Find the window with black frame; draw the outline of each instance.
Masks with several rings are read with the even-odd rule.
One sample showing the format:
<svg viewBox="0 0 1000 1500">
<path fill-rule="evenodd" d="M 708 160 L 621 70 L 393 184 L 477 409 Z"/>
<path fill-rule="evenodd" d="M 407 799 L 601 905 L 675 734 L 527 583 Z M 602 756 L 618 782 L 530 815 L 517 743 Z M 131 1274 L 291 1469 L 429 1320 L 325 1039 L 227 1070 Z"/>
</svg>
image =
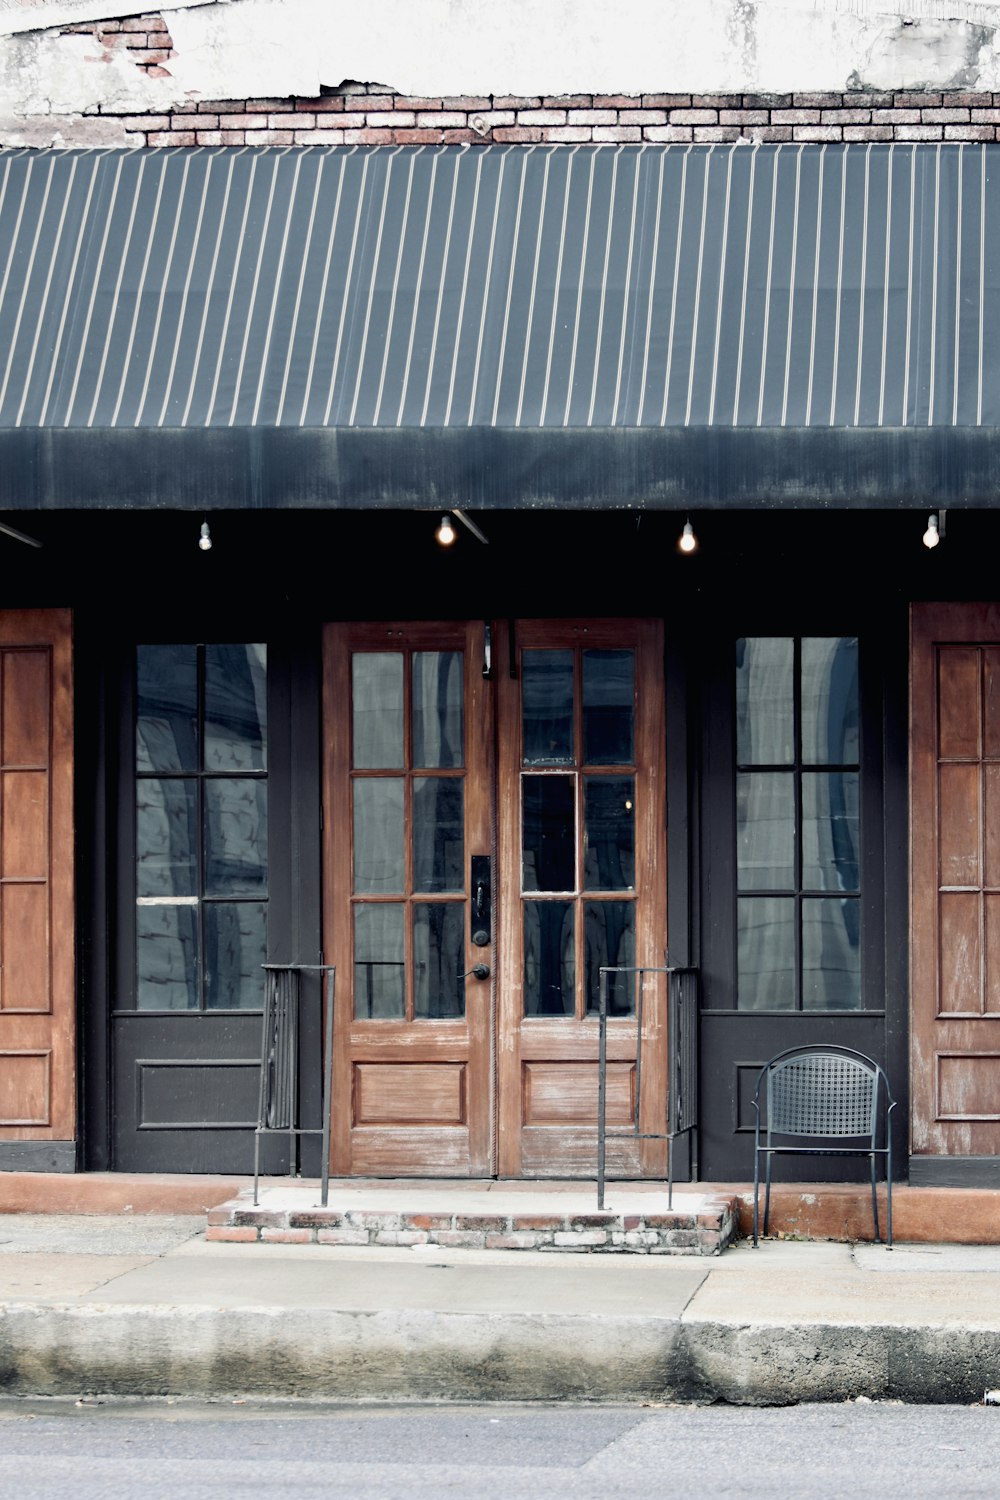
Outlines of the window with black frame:
<svg viewBox="0 0 1000 1500">
<path fill-rule="evenodd" d="M 263 644 L 150 644 L 137 647 L 135 669 L 135 749 L 136 1009 L 143 1011 L 193 1012 L 260 1009 L 262 1005 L 268 898 L 266 648 Z"/>
<path fill-rule="evenodd" d="M 737 641 L 735 670 L 737 1003 L 739 1010 L 853 1011 L 861 1008 L 860 765 L 858 643 L 855 637 L 755 636 Z"/>
</svg>

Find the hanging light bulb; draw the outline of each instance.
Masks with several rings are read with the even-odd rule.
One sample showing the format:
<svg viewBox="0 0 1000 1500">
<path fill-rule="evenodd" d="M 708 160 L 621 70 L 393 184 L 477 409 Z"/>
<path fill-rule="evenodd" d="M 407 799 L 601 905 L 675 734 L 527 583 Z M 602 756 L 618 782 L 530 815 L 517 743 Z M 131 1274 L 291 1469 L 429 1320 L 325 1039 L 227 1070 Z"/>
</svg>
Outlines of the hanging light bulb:
<svg viewBox="0 0 1000 1500">
<path fill-rule="evenodd" d="M 940 538 L 940 531 L 939 518 L 936 513 L 931 513 L 928 518 L 927 527 L 922 538 L 924 546 L 929 549 L 933 549 L 939 544 Z"/>
<path fill-rule="evenodd" d="M 690 554 L 697 550 L 698 544 L 698 540 L 690 520 L 687 519 L 678 540 L 678 547 L 680 551 Z"/>
<path fill-rule="evenodd" d="M 206 519 L 201 525 L 198 546 L 203 551 L 211 550 L 213 544 L 210 532 L 209 524 Z"/>
<path fill-rule="evenodd" d="M 455 542 L 456 532 L 449 514 L 443 514 L 435 534 L 437 542 L 444 547 L 449 547 Z"/>
</svg>

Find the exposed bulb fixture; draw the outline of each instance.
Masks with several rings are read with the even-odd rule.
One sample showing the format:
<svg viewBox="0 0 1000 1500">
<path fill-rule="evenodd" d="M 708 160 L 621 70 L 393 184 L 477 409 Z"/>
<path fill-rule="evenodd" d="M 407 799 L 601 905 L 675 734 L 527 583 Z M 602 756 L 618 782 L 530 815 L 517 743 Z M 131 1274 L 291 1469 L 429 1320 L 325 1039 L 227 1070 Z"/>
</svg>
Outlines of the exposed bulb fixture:
<svg viewBox="0 0 1000 1500">
<path fill-rule="evenodd" d="M 922 539 L 925 547 L 932 549 L 938 545 L 941 538 L 941 521 L 938 513 L 931 513 L 928 518 L 927 526 Z"/>
<path fill-rule="evenodd" d="M 685 523 L 678 541 L 678 547 L 680 551 L 689 554 L 694 552 L 698 546 L 698 540 L 690 521 L 688 519 Z"/>
<path fill-rule="evenodd" d="M 213 544 L 211 537 L 209 524 L 206 519 L 201 525 L 198 546 L 203 551 L 211 550 Z"/>
<path fill-rule="evenodd" d="M 437 542 L 444 547 L 452 546 L 456 538 L 456 531 L 449 515 L 443 514 L 435 534 Z"/>
</svg>

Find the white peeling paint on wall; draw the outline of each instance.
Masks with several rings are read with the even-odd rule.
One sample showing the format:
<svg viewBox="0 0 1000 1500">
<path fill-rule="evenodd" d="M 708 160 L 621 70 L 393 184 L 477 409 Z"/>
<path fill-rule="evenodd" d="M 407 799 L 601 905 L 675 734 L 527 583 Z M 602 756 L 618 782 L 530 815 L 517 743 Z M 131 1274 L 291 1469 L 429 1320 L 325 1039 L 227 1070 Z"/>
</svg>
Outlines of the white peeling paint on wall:
<svg viewBox="0 0 1000 1500">
<path fill-rule="evenodd" d="M 151 112 L 196 99 L 316 96 L 322 87 L 349 79 L 377 83 L 411 95 L 789 92 L 806 90 L 1000 88 L 1000 1 L 929 0 L 688 0 L 528 0 L 280 0 L 170 0 L 148 6 L 167 21 L 174 51 L 163 77 L 151 77 L 136 67 L 124 48 L 84 34 L 59 35 L 58 26 L 145 13 L 139 0 L 0 0 L 0 115 L 95 114 L 99 107 Z"/>
</svg>

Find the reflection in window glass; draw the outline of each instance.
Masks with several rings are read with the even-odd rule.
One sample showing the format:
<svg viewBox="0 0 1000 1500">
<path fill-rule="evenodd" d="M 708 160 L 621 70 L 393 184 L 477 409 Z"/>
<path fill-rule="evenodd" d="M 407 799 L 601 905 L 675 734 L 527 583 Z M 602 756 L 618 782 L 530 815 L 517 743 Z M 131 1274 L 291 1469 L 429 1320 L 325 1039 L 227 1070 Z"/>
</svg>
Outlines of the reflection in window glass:
<svg viewBox="0 0 1000 1500">
<path fill-rule="evenodd" d="M 138 772 L 194 771 L 198 769 L 199 760 L 197 734 L 197 647 L 190 645 L 142 645 L 137 650 L 136 712 L 136 763 Z"/>
<path fill-rule="evenodd" d="M 858 638 L 839 638 L 803 638 L 801 645 L 802 757 L 805 764 L 854 764 L 859 757 Z"/>
<path fill-rule="evenodd" d="M 403 654 L 396 652 L 380 653 L 355 653 L 352 658 L 352 728 L 353 764 L 356 769 L 398 769 L 404 766 L 403 703 Z"/>
<path fill-rule="evenodd" d="M 464 764 L 464 744 L 463 684 L 464 661 L 462 652 L 414 652 L 412 660 L 412 710 L 413 766 L 417 768 L 457 768 Z"/>
<path fill-rule="evenodd" d="M 368 903 L 354 906 L 354 979 L 355 1017 L 359 1019 L 402 1019 L 405 1014 L 404 910 L 400 904 Z"/>
<path fill-rule="evenodd" d="M 574 756 L 573 710 L 574 704 L 573 652 L 569 650 L 526 650 L 522 657 L 523 760 L 526 765 L 571 764 Z"/>
<path fill-rule="evenodd" d="M 194 780 L 149 777 L 138 780 L 136 791 L 136 870 L 137 896 L 188 896 L 197 894 L 198 855 L 197 784 Z"/>
<path fill-rule="evenodd" d="M 738 889 L 744 891 L 786 888 L 794 884 L 795 827 L 794 778 L 790 773 L 753 772 L 737 774 L 737 855 Z"/>
<path fill-rule="evenodd" d="M 465 1012 L 464 945 L 464 904 L 453 903 L 423 904 L 414 905 L 414 1013 L 416 1017 L 433 1019 L 463 1016 Z"/>
<path fill-rule="evenodd" d="M 795 942 L 796 904 L 793 897 L 741 897 L 738 901 L 738 1005 L 741 1010 L 790 1010 L 796 1007 L 796 975 Z"/>
<path fill-rule="evenodd" d="M 585 778 L 584 787 L 584 889 L 592 891 L 632 890 L 635 879 L 635 842 L 634 781 L 632 777 L 603 776 Z"/>
<path fill-rule="evenodd" d="M 567 891 L 575 889 L 575 818 L 574 777 L 562 775 L 527 775 L 522 778 L 523 818 L 523 890 L 528 891 Z"/>
<path fill-rule="evenodd" d="M 264 995 L 264 973 L 262 966 L 266 960 L 266 908 L 261 902 L 210 902 L 204 906 L 206 1008 L 210 1010 L 235 1009 L 262 1009 Z"/>
<path fill-rule="evenodd" d="M 526 1016 L 574 1016 L 575 1010 L 574 903 L 558 901 L 526 901 L 524 905 L 524 1012 Z"/>
<path fill-rule="evenodd" d="M 803 1009 L 855 1010 L 861 1007 L 860 972 L 860 904 L 856 901 L 829 899 L 808 899 L 803 902 Z"/>
<path fill-rule="evenodd" d="M 583 701 L 584 761 L 592 765 L 628 765 L 634 760 L 634 650 L 585 650 L 583 654 Z"/>
<path fill-rule="evenodd" d="M 585 904 L 586 1008 L 589 1014 L 599 1014 L 600 970 L 602 966 L 629 968 L 634 967 L 634 903 L 621 901 L 598 902 L 592 901 Z M 608 974 L 607 978 L 608 990 L 607 1015 L 612 1016 L 634 1015 L 636 975 L 632 974 Z"/>
<path fill-rule="evenodd" d="M 210 895 L 258 895 L 266 891 L 267 875 L 267 785 L 264 781 L 247 777 L 222 777 L 206 780 L 205 789 L 205 894 Z"/>
<path fill-rule="evenodd" d="M 460 892 L 464 887 L 464 784 L 460 778 L 422 777 L 413 779 L 413 889 L 422 893 Z"/>
<path fill-rule="evenodd" d="M 211 770 L 263 770 L 266 766 L 266 646 L 259 644 L 206 645 L 205 653 L 205 768 Z"/>
<path fill-rule="evenodd" d="M 354 891 L 360 894 L 395 894 L 403 892 L 405 883 L 404 822 L 404 782 L 400 777 L 355 779 L 353 785 L 354 821 L 353 833 Z"/>
<path fill-rule="evenodd" d="M 802 885 L 807 889 L 856 892 L 859 885 L 859 777 L 857 772 L 806 772 L 802 778 L 803 822 L 802 836 L 803 854 Z"/>
<path fill-rule="evenodd" d="M 793 671 L 794 643 L 793 638 L 749 637 L 737 641 L 736 672 L 736 718 L 737 760 L 740 765 L 789 765 L 795 760 Z"/>
<path fill-rule="evenodd" d="M 197 1009 L 199 1004 L 197 984 L 197 909 L 191 905 L 138 906 L 136 914 L 137 1008 L 141 1010 L 183 1011 Z"/>
</svg>

